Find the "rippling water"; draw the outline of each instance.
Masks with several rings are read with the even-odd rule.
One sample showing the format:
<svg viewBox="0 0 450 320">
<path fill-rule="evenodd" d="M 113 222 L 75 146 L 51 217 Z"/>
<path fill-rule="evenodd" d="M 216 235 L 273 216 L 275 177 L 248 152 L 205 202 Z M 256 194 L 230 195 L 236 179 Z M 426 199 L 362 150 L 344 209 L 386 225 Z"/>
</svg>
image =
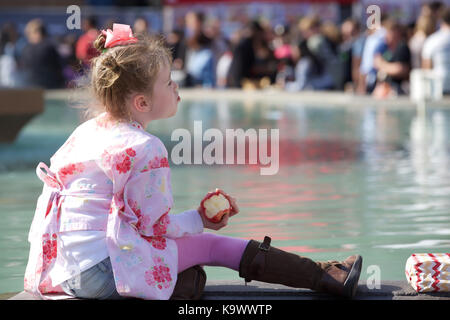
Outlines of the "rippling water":
<svg viewBox="0 0 450 320">
<path fill-rule="evenodd" d="M 300 103 L 277 105 L 268 102 L 214 101 L 183 101 L 175 118 L 155 122 L 147 130 L 163 139 L 169 151 L 179 142 L 170 140 L 174 128 L 185 128 L 193 133 L 194 120 L 202 120 L 203 129 L 216 128 L 225 132 L 225 128 L 278 128 L 280 137 L 280 168 L 276 175 L 261 175 L 259 165 L 171 165 L 175 205 L 173 213 L 193 208 L 208 190 L 220 187 L 236 197 L 241 211 L 220 234 L 260 240 L 266 235 L 270 235 L 275 246 L 316 259 L 341 259 L 357 252 L 364 257 L 362 279 L 367 279 L 372 273 L 366 269 L 371 265 L 379 266 L 381 280 L 405 280 L 404 268 L 407 258 L 414 252 L 450 252 L 450 143 L 450 109 L 430 109 L 426 119 L 417 119 L 415 110 L 405 109 L 392 110 L 367 107 L 356 109 L 305 106 Z M 13 145 L 0 145 L 0 212 L 2 219 L 0 226 L 0 292 L 18 291 L 23 289 L 22 279 L 26 264 L 29 246 L 26 240 L 36 201 L 42 187 L 33 170 L 39 161 L 49 162 L 49 158 L 66 139 L 79 121 L 78 111 L 67 107 L 63 101 L 47 101 L 46 112 L 30 122 Z M 207 267 L 209 279 L 238 279 L 236 272 L 222 268 Z"/>
</svg>

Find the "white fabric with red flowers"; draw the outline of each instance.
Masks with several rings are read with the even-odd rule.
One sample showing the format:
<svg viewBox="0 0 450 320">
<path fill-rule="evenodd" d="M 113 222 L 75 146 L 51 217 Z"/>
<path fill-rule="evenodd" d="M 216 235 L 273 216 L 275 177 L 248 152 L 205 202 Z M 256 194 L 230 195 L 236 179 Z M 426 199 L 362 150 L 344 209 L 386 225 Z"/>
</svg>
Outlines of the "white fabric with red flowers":
<svg viewBox="0 0 450 320">
<path fill-rule="evenodd" d="M 168 214 L 173 205 L 170 170 L 165 146 L 158 138 L 145 131 L 138 123 L 111 120 L 104 113 L 80 125 L 50 160 L 50 168 L 41 162 L 37 168 L 37 175 L 44 183 L 43 191 L 38 200 L 35 215 L 29 232 L 30 252 L 24 282 L 25 290 L 43 298 L 51 298 L 51 294 L 63 294 L 61 287 L 53 282 L 56 260 L 65 258 L 59 255 L 61 248 L 60 233 L 65 232 L 86 230 L 105 231 L 107 249 L 112 264 L 117 291 L 120 295 L 148 299 L 169 299 L 172 293 L 177 279 L 178 259 L 177 247 L 173 239 L 203 231 L 203 223 L 196 209 L 177 214 Z M 70 261 L 66 261 L 67 270 L 75 270 L 80 267 Z"/>
</svg>

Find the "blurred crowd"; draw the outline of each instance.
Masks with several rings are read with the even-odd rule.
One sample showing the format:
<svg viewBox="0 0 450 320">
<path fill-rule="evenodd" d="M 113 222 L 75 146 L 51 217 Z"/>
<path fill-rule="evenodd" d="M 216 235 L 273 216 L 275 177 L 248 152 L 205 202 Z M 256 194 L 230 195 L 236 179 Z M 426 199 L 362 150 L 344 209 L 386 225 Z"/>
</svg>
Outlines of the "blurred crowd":
<svg viewBox="0 0 450 320">
<path fill-rule="evenodd" d="M 450 94 L 450 8 L 439 2 L 432 2 L 423 5 L 415 22 L 407 25 L 401 23 L 393 17 L 381 15 L 380 23 L 369 28 L 356 19 L 350 18 L 339 24 L 321 20 L 319 16 L 306 16 L 289 25 L 274 25 L 264 20 L 254 20 L 229 35 L 223 34 L 220 20 L 206 17 L 202 12 L 188 12 L 185 16 L 185 26 L 163 35 L 173 53 L 173 67 L 172 78 L 182 87 L 230 88 L 259 89 L 274 87 L 289 91 L 314 90 L 336 90 L 384 97 L 409 93 L 409 77 L 412 69 L 431 69 L 443 80 L 444 93 Z M 90 59 L 98 54 L 92 45 L 101 29 L 112 28 L 112 21 L 104 26 L 99 26 L 94 16 L 83 20 L 81 37 L 69 32 L 64 36 L 52 37 L 47 32 L 44 22 L 38 19 L 29 21 L 22 35 L 18 33 L 13 23 L 6 23 L 1 27 L 0 56 L 0 86 L 7 87 L 40 86 L 46 88 L 57 88 L 72 87 L 76 79 L 85 73 L 89 66 Z M 138 18 L 132 26 L 134 33 L 155 35 L 145 18 Z"/>
</svg>

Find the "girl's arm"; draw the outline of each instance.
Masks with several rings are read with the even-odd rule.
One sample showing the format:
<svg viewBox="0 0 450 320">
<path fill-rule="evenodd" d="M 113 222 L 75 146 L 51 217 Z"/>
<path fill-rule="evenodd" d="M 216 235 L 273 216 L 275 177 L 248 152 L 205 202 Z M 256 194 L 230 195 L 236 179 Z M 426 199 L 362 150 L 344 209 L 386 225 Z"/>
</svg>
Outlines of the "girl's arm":
<svg viewBox="0 0 450 320">
<path fill-rule="evenodd" d="M 187 235 L 201 233 L 204 226 L 201 218 L 197 210 L 190 210 L 180 213 L 171 213 L 173 202 L 170 180 L 170 169 L 165 166 L 159 167 L 155 162 L 149 170 L 138 170 L 127 182 L 124 189 L 124 209 L 130 218 L 129 223 L 135 226 L 138 232 L 145 236 L 163 236 L 171 238 L 178 238 Z M 166 163 L 167 159 L 163 158 L 162 163 Z"/>
<path fill-rule="evenodd" d="M 170 178 L 170 170 L 167 157 L 167 152 L 162 142 L 154 137 L 141 143 L 115 149 L 106 154 L 101 161 L 105 171 L 113 183 L 113 191 L 114 195 L 110 214 L 117 214 L 122 222 L 133 227 L 137 232 L 146 237 L 157 236 L 163 236 L 171 238 L 176 238 L 191 234 L 202 233 L 204 225 L 197 210 L 190 210 L 177 214 L 172 214 L 173 202 Z"/>
</svg>

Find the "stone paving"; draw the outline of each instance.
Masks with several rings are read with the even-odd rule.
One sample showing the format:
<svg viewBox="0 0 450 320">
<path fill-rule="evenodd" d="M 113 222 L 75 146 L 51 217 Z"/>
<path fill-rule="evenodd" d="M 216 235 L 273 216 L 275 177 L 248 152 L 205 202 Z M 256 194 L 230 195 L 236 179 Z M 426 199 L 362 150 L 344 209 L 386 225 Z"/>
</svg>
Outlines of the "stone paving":
<svg viewBox="0 0 450 320">
<path fill-rule="evenodd" d="M 234 281 L 208 281 L 203 296 L 203 300 L 335 300 L 336 298 L 329 295 L 317 293 L 307 289 L 295 289 L 281 285 L 276 285 L 253 281 L 245 285 L 243 280 L 236 280 Z M 360 281 L 358 291 L 354 299 L 357 300 L 450 300 L 450 292 L 440 293 L 418 293 L 405 281 L 383 281 L 379 289 L 369 289 L 366 284 Z M 22 292 L 11 297 L 4 294 L 2 299 L 17 300 L 37 300 L 26 292 Z"/>
</svg>

